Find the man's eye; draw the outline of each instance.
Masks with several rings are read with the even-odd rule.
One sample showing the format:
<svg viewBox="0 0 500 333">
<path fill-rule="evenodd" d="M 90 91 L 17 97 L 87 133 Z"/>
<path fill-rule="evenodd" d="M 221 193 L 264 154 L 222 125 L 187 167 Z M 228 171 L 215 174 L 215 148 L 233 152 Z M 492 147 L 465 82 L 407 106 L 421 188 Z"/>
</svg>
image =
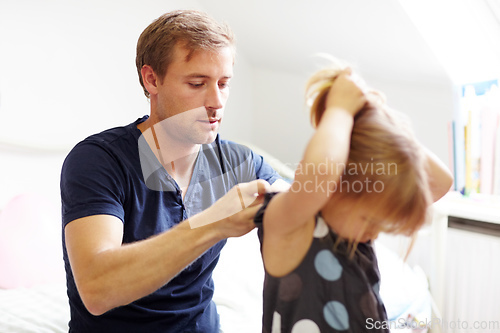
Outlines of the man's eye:
<svg viewBox="0 0 500 333">
<path fill-rule="evenodd" d="M 221 82 L 220 84 L 219 82 L 219 88 L 223 89 L 229 87 L 229 83 L 225 82 Z"/>
<path fill-rule="evenodd" d="M 189 83 L 190 86 L 197 88 L 201 87 L 205 84 L 201 83 Z"/>
</svg>

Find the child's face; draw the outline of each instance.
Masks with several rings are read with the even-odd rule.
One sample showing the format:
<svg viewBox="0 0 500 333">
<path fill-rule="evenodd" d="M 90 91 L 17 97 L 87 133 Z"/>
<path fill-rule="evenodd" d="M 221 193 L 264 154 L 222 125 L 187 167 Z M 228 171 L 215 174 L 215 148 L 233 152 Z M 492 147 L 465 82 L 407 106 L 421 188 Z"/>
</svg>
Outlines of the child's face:
<svg viewBox="0 0 500 333">
<path fill-rule="evenodd" d="M 346 202 L 342 202 L 335 205 L 327 205 L 322 211 L 323 218 L 332 230 L 341 237 L 350 241 L 364 243 L 376 239 L 381 230 L 380 226 L 380 222 L 384 219 L 374 215 L 369 207 L 365 207 L 355 206 Z"/>
</svg>

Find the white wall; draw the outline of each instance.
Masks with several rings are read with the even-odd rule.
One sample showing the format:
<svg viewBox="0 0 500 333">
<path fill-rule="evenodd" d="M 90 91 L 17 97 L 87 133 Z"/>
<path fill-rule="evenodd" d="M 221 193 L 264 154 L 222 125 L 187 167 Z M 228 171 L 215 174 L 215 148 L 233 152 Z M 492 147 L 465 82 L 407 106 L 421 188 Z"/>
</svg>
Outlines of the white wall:
<svg viewBox="0 0 500 333">
<path fill-rule="evenodd" d="M 0 144 L 0 212 L 10 200 L 19 195 L 28 193 L 40 195 L 58 207 L 60 206 L 59 184 L 60 172 L 63 160 L 67 152 L 63 151 L 37 151 L 19 148 L 8 147 Z"/>
<path fill-rule="evenodd" d="M 252 78 L 254 87 L 253 102 L 254 106 L 255 122 L 253 137 L 255 144 L 264 149 L 285 163 L 295 167 L 301 158 L 306 145 L 313 131 L 309 120 L 304 97 L 304 88 L 307 77 L 266 68 L 255 68 Z"/>
<path fill-rule="evenodd" d="M 432 151 L 447 165 L 449 164 L 448 149 L 448 123 L 452 121 L 454 104 L 453 86 L 451 81 L 431 82 L 410 82 L 406 80 L 398 81 L 387 81 L 379 77 L 367 77 L 366 80 L 370 86 L 383 92 L 386 96 L 388 105 L 393 108 L 402 112 L 409 116 L 415 133 L 420 142 Z"/>
<path fill-rule="evenodd" d="M 177 8 L 198 6 L 196 1 L 112 1 L 20 0 L 0 2 L 0 79 L 0 137 L 20 142 L 62 146 L 72 145 L 86 136 L 110 127 L 128 123 L 149 112 L 149 107 L 139 85 L 135 65 L 135 50 L 137 39 L 144 28 L 161 13 Z"/>
<path fill-rule="evenodd" d="M 283 72 L 267 68 L 256 68 L 253 72 L 255 118 L 253 142 L 288 164 L 295 165 L 301 158 L 305 146 L 313 132 L 305 105 L 304 96 L 304 87 L 309 74 L 302 74 Z M 388 81 L 383 78 L 364 76 L 370 86 L 381 91 L 386 95 L 388 104 L 392 107 L 408 115 L 410 119 L 417 138 L 440 158 L 444 163 L 448 164 L 448 123 L 452 120 L 453 110 L 452 82 L 412 82 L 407 80 L 395 81 Z"/>
<path fill-rule="evenodd" d="M 230 82 L 230 96 L 225 108 L 224 118 L 221 127 L 220 133 L 222 138 L 225 139 L 240 142 L 251 143 L 253 140 L 253 135 L 255 124 L 258 120 L 255 116 L 255 112 L 254 108 L 255 104 L 254 97 L 254 85 L 252 79 L 253 66 L 248 62 L 244 54 L 238 53 L 236 59 L 234 70 L 234 76 Z"/>
<path fill-rule="evenodd" d="M 65 155 L 73 145 L 87 136 L 111 127 L 127 124 L 144 115 L 149 113 L 149 105 L 141 89 L 135 67 L 135 51 L 137 39 L 144 28 L 159 15 L 172 9 L 200 7 L 196 1 L 115 1 L 17 0 L 19 1 L 0 1 L 0 189 L 0 210 L 10 198 L 27 191 L 37 191 L 49 196 L 55 203 L 59 204 L 58 188 L 60 167 Z M 5 143 L 33 147 L 28 149 L 12 147 Z"/>
<path fill-rule="evenodd" d="M 33 145 L 67 148 L 89 135 L 108 128 L 129 123 L 149 112 L 149 105 L 139 84 L 135 66 L 135 51 L 137 39 L 144 28 L 153 20 L 163 13 L 174 9 L 185 8 L 203 9 L 197 0 L 183 1 L 85 1 L 45 0 L 37 1 L 21 0 L 0 3 L 0 85 L 0 140 Z M 252 70 L 243 55 L 239 55 L 235 68 L 238 74 L 232 82 L 232 96 L 227 106 L 229 111 L 223 129 L 230 136 L 236 134 L 246 141 L 250 140 L 253 119 L 251 109 L 251 80 L 245 79 L 250 76 Z"/>
<path fill-rule="evenodd" d="M 32 145 L 58 147 L 63 150 L 89 135 L 107 128 L 128 123 L 149 112 L 149 106 L 139 85 L 134 62 L 136 41 L 143 28 L 163 12 L 178 8 L 196 8 L 211 11 L 198 1 L 165 1 L 149 0 L 140 2 L 43 0 L 39 1 L 0 2 L 0 109 L 0 141 L 10 141 Z M 240 52 L 237 59 L 226 115 L 221 131 L 224 138 L 254 143 L 289 164 L 297 163 L 312 131 L 304 104 L 303 88 L 308 75 L 284 72 L 255 66 Z M 447 83 L 419 84 L 404 82 L 386 82 L 378 77 L 369 82 L 386 93 L 392 106 L 408 113 L 413 120 L 418 137 L 447 163 L 447 143 L 446 124 L 451 118 L 450 88 Z"/>
</svg>

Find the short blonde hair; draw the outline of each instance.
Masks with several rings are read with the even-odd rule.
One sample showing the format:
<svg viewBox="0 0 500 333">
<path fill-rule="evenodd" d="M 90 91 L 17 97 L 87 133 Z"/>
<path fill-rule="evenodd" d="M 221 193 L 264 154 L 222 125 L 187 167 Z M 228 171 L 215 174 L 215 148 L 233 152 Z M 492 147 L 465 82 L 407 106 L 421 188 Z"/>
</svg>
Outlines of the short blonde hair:
<svg viewBox="0 0 500 333">
<path fill-rule="evenodd" d="M 235 45 L 235 40 L 234 35 L 228 25 L 220 23 L 205 13 L 199 11 L 189 10 L 178 10 L 164 14 L 154 21 L 144 30 L 140 36 L 137 44 L 136 65 L 140 83 L 147 98 L 149 93 L 144 86 L 141 73 L 141 69 L 145 65 L 151 66 L 154 72 L 161 78 L 165 76 L 168 67 L 172 60 L 175 46 L 179 43 L 190 51 L 187 61 L 192 56 L 193 52 L 199 49 L 214 51 L 223 47 L 231 47 L 234 55 Z"/>
<path fill-rule="evenodd" d="M 408 122 L 397 112 L 388 108 L 382 95 L 375 91 L 371 90 L 367 92 L 368 104 L 355 115 L 351 139 L 349 156 L 336 190 L 328 204 L 340 204 L 347 201 L 356 207 L 369 205 L 373 212 L 386 218 L 377 225 L 380 231 L 411 236 L 422 227 L 428 216 L 428 208 L 432 202 L 425 166 L 425 155 L 413 135 Z M 313 126 L 316 127 L 320 122 L 325 109 L 326 98 L 333 81 L 346 70 L 348 66 L 336 60 L 333 65 L 317 72 L 311 77 L 306 86 L 306 97 L 311 103 L 310 113 Z M 370 183 L 373 188 L 367 188 Z"/>
</svg>

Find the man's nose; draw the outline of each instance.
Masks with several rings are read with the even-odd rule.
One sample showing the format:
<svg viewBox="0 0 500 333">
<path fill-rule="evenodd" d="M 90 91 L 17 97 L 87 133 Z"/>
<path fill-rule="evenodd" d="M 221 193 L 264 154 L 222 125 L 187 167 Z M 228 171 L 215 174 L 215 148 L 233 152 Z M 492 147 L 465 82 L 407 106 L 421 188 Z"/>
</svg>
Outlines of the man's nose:
<svg viewBox="0 0 500 333">
<path fill-rule="evenodd" d="M 224 104 L 224 100 L 221 92 L 217 84 L 213 86 L 207 91 L 206 101 L 206 105 L 205 106 L 208 112 L 209 111 L 216 111 L 223 108 Z"/>
</svg>

